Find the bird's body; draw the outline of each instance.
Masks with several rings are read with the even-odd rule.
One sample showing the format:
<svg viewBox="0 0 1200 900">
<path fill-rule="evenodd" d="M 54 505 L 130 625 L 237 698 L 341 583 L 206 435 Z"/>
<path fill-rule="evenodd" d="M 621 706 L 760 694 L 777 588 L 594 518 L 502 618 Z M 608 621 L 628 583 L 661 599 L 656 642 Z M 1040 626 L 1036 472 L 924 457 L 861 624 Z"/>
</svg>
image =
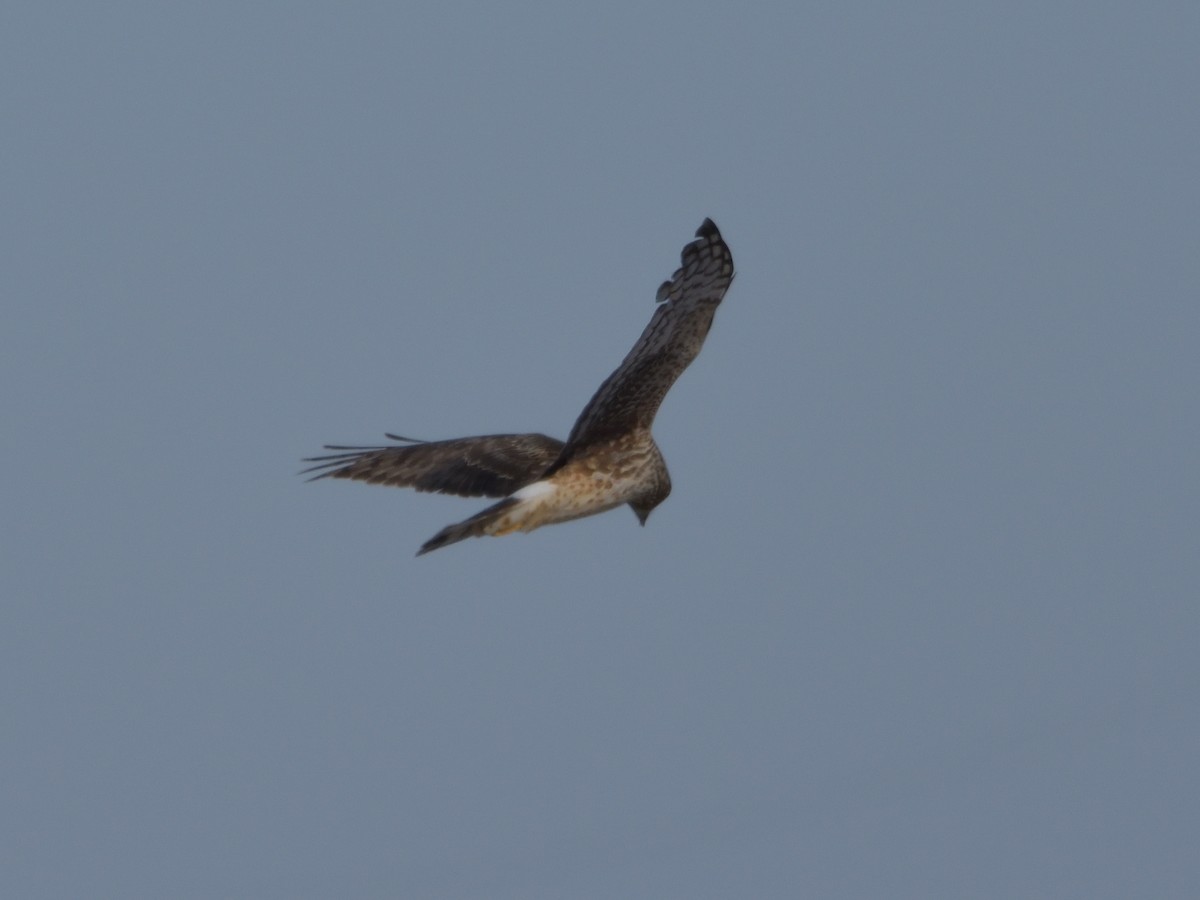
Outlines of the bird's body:
<svg viewBox="0 0 1200 900">
<path fill-rule="evenodd" d="M 647 429 L 618 436 L 594 446 L 572 458 L 559 469 L 517 490 L 511 495 L 463 522 L 448 526 L 423 545 L 420 554 L 469 537 L 489 535 L 499 536 L 519 531 L 528 532 L 544 525 L 555 524 L 604 512 L 628 503 L 643 523 L 651 510 L 665 499 L 670 491 L 670 481 L 665 462 Z"/>
<path fill-rule="evenodd" d="M 508 534 L 597 514 L 624 504 L 632 506 L 642 525 L 653 508 L 666 499 L 672 487 L 667 468 L 649 428 L 668 389 L 699 352 L 719 305 L 733 277 L 733 259 L 716 226 L 707 218 L 697 232 L 697 239 L 684 248 L 681 268 L 658 289 L 658 307 L 643 334 L 617 370 L 602 384 L 582 412 L 565 443 L 541 434 L 491 435 L 425 443 L 388 435 L 401 444 L 378 447 L 328 447 L 341 452 L 311 459 L 318 477 L 345 478 L 467 496 L 493 496 L 505 498 L 474 516 L 443 529 L 420 548 L 419 555 L 469 537 Z"/>
</svg>

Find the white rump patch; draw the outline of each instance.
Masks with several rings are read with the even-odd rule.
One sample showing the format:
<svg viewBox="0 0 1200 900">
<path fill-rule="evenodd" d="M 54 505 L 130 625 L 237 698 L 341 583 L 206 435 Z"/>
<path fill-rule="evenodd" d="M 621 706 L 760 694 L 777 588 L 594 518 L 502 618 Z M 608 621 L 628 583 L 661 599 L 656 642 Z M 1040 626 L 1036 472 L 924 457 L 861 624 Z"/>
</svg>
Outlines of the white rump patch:
<svg viewBox="0 0 1200 900">
<path fill-rule="evenodd" d="M 532 483 L 516 491 L 512 496 L 516 500 L 528 500 L 547 495 L 552 494 L 557 490 L 557 486 L 551 482 L 543 480 Z"/>
</svg>

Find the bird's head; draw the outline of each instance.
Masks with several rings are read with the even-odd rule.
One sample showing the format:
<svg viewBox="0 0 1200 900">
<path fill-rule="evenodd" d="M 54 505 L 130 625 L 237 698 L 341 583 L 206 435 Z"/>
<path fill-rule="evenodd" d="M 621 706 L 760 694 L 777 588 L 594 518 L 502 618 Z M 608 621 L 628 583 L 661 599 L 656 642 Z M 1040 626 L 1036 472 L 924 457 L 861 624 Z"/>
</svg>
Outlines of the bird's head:
<svg viewBox="0 0 1200 900">
<path fill-rule="evenodd" d="M 644 526 L 651 512 L 669 496 L 671 489 L 671 483 L 664 466 L 662 470 L 662 477 L 654 492 L 629 503 L 642 526 Z"/>
</svg>

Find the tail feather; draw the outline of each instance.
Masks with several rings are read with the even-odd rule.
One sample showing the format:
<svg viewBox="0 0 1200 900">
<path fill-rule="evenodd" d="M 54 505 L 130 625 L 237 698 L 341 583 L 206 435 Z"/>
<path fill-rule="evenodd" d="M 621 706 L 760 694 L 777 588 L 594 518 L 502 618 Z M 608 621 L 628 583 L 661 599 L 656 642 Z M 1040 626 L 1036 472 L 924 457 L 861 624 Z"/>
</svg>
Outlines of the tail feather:
<svg viewBox="0 0 1200 900">
<path fill-rule="evenodd" d="M 512 511 L 512 507 L 521 503 L 516 498 L 509 497 L 465 520 L 445 527 L 421 546 L 416 555 L 421 555 L 468 538 L 506 532 L 498 532 L 496 527 L 505 514 Z"/>
</svg>

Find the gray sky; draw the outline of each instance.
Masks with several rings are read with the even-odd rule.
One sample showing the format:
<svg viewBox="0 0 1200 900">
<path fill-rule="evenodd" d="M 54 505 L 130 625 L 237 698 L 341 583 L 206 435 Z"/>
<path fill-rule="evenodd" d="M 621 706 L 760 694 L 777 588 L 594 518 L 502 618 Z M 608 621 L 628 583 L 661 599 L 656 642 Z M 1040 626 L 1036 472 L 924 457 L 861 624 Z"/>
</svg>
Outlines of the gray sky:
<svg viewBox="0 0 1200 900">
<path fill-rule="evenodd" d="M 4 109 L 0 361 L 3 421 L 0 892 L 5 897 L 840 898 L 1179 898 L 1200 896 L 1198 518 L 1200 274 L 1200 9 L 1194 4 L 690 4 L 15 4 L 2 15 L 0 89 Z M 628 509 L 523 536 L 472 541 L 414 560 L 420 542 L 484 503 L 341 483 L 304 484 L 294 473 L 324 442 L 373 443 L 387 430 L 429 438 L 529 429 L 561 436 L 649 319 L 656 289 L 705 215 L 719 223 L 740 269 L 703 353 L 669 396 L 655 428 L 676 488 L 643 530 Z"/>
</svg>

